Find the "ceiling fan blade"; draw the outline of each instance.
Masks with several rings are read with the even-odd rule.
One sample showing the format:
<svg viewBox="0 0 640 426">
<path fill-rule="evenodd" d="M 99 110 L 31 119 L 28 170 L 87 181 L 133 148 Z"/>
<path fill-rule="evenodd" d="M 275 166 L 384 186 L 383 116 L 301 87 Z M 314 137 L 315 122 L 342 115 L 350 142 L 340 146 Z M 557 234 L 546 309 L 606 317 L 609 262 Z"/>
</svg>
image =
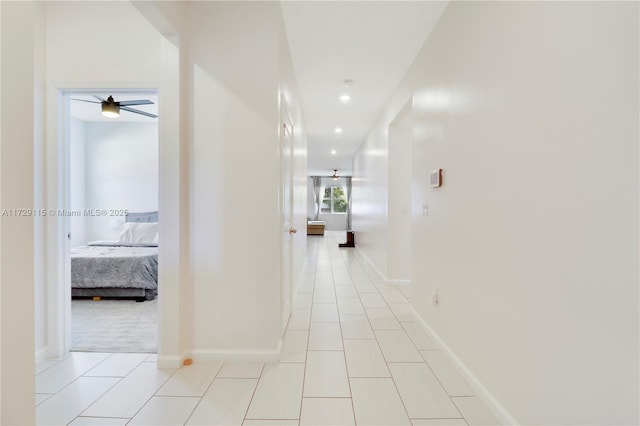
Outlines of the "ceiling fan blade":
<svg viewBox="0 0 640 426">
<path fill-rule="evenodd" d="M 91 95 L 95 98 L 102 102 L 106 102 L 106 100 L 96 95 Z"/>
<path fill-rule="evenodd" d="M 89 103 L 100 104 L 101 102 L 94 101 L 81 99 L 75 98 L 70 98 L 71 100 L 78 101 L 87 102 Z"/>
<path fill-rule="evenodd" d="M 145 105 L 153 104 L 155 103 L 149 100 L 128 100 L 126 101 L 118 101 L 121 106 Z"/>
<path fill-rule="evenodd" d="M 153 118 L 157 118 L 159 116 L 158 115 L 135 109 L 124 106 L 120 106 L 120 109 L 123 110 L 139 114 Z"/>
</svg>

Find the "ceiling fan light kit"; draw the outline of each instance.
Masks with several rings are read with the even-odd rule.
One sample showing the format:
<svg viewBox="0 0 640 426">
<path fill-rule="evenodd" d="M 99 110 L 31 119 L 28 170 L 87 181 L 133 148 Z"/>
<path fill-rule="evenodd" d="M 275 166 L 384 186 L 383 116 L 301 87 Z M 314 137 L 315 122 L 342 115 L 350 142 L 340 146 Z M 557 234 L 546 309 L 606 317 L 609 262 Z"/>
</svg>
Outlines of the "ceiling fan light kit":
<svg viewBox="0 0 640 426">
<path fill-rule="evenodd" d="M 120 116 L 120 110 L 122 110 L 156 119 L 158 115 L 137 109 L 131 108 L 131 106 L 142 105 L 150 105 L 155 103 L 147 99 L 135 100 L 115 101 L 113 96 L 109 96 L 106 100 L 101 97 L 96 95 L 91 95 L 98 101 L 93 101 L 75 98 L 71 98 L 71 100 L 92 103 L 101 104 L 101 114 L 106 117 L 111 118 L 116 118 Z"/>
<path fill-rule="evenodd" d="M 116 118 L 120 116 L 120 107 L 119 103 L 116 103 L 110 95 L 108 99 L 109 100 L 101 102 L 101 112 L 103 116 L 110 118 Z"/>
</svg>

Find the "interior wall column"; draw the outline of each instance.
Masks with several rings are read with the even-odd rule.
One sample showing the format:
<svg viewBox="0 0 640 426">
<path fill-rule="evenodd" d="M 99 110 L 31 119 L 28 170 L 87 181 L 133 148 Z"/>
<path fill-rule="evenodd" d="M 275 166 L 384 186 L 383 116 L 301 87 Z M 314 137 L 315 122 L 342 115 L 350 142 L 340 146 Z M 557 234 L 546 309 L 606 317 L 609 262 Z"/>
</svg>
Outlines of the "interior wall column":
<svg viewBox="0 0 640 426">
<path fill-rule="evenodd" d="M 34 208 L 34 160 L 35 46 L 36 40 L 35 31 L 39 4 L 32 2 L 0 2 L 0 9 L 0 175 L 0 209 L 7 213 L 0 216 L 0 323 L 1 330 L 0 383 L 0 423 L 8 425 L 35 425 L 34 334 L 34 216 L 21 214 Z"/>
</svg>

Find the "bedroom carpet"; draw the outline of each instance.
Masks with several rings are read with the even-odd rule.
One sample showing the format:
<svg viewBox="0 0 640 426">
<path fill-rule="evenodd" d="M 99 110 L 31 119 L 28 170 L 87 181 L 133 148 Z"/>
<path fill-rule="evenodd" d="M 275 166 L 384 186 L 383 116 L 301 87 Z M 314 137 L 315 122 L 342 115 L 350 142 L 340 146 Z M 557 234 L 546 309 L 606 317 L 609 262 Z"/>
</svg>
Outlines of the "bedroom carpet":
<svg viewBox="0 0 640 426">
<path fill-rule="evenodd" d="M 140 303 L 128 300 L 102 300 L 98 301 L 81 299 L 72 301 L 72 351 L 111 352 L 157 352 L 157 299 Z"/>
</svg>

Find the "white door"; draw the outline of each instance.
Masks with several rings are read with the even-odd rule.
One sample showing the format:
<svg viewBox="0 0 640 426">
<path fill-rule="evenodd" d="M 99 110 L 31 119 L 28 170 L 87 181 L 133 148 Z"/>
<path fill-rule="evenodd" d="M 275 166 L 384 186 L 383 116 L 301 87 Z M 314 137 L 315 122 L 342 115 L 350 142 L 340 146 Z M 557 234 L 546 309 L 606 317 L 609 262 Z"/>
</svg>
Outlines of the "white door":
<svg viewBox="0 0 640 426">
<path fill-rule="evenodd" d="M 281 233 L 282 237 L 281 246 L 281 290 L 282 318 L 283 330 L 286 325 L 292 308 L 292 293 L 293 289 L 292 278 L 292 265 L 293 235 L 297 232 L 293 225 L 293 125 L 284 103 L 284 99 L 282 99 L 281 125 L 280 134 L 281 156 L 281 212 L 282 220 Z"/>
</svg>

